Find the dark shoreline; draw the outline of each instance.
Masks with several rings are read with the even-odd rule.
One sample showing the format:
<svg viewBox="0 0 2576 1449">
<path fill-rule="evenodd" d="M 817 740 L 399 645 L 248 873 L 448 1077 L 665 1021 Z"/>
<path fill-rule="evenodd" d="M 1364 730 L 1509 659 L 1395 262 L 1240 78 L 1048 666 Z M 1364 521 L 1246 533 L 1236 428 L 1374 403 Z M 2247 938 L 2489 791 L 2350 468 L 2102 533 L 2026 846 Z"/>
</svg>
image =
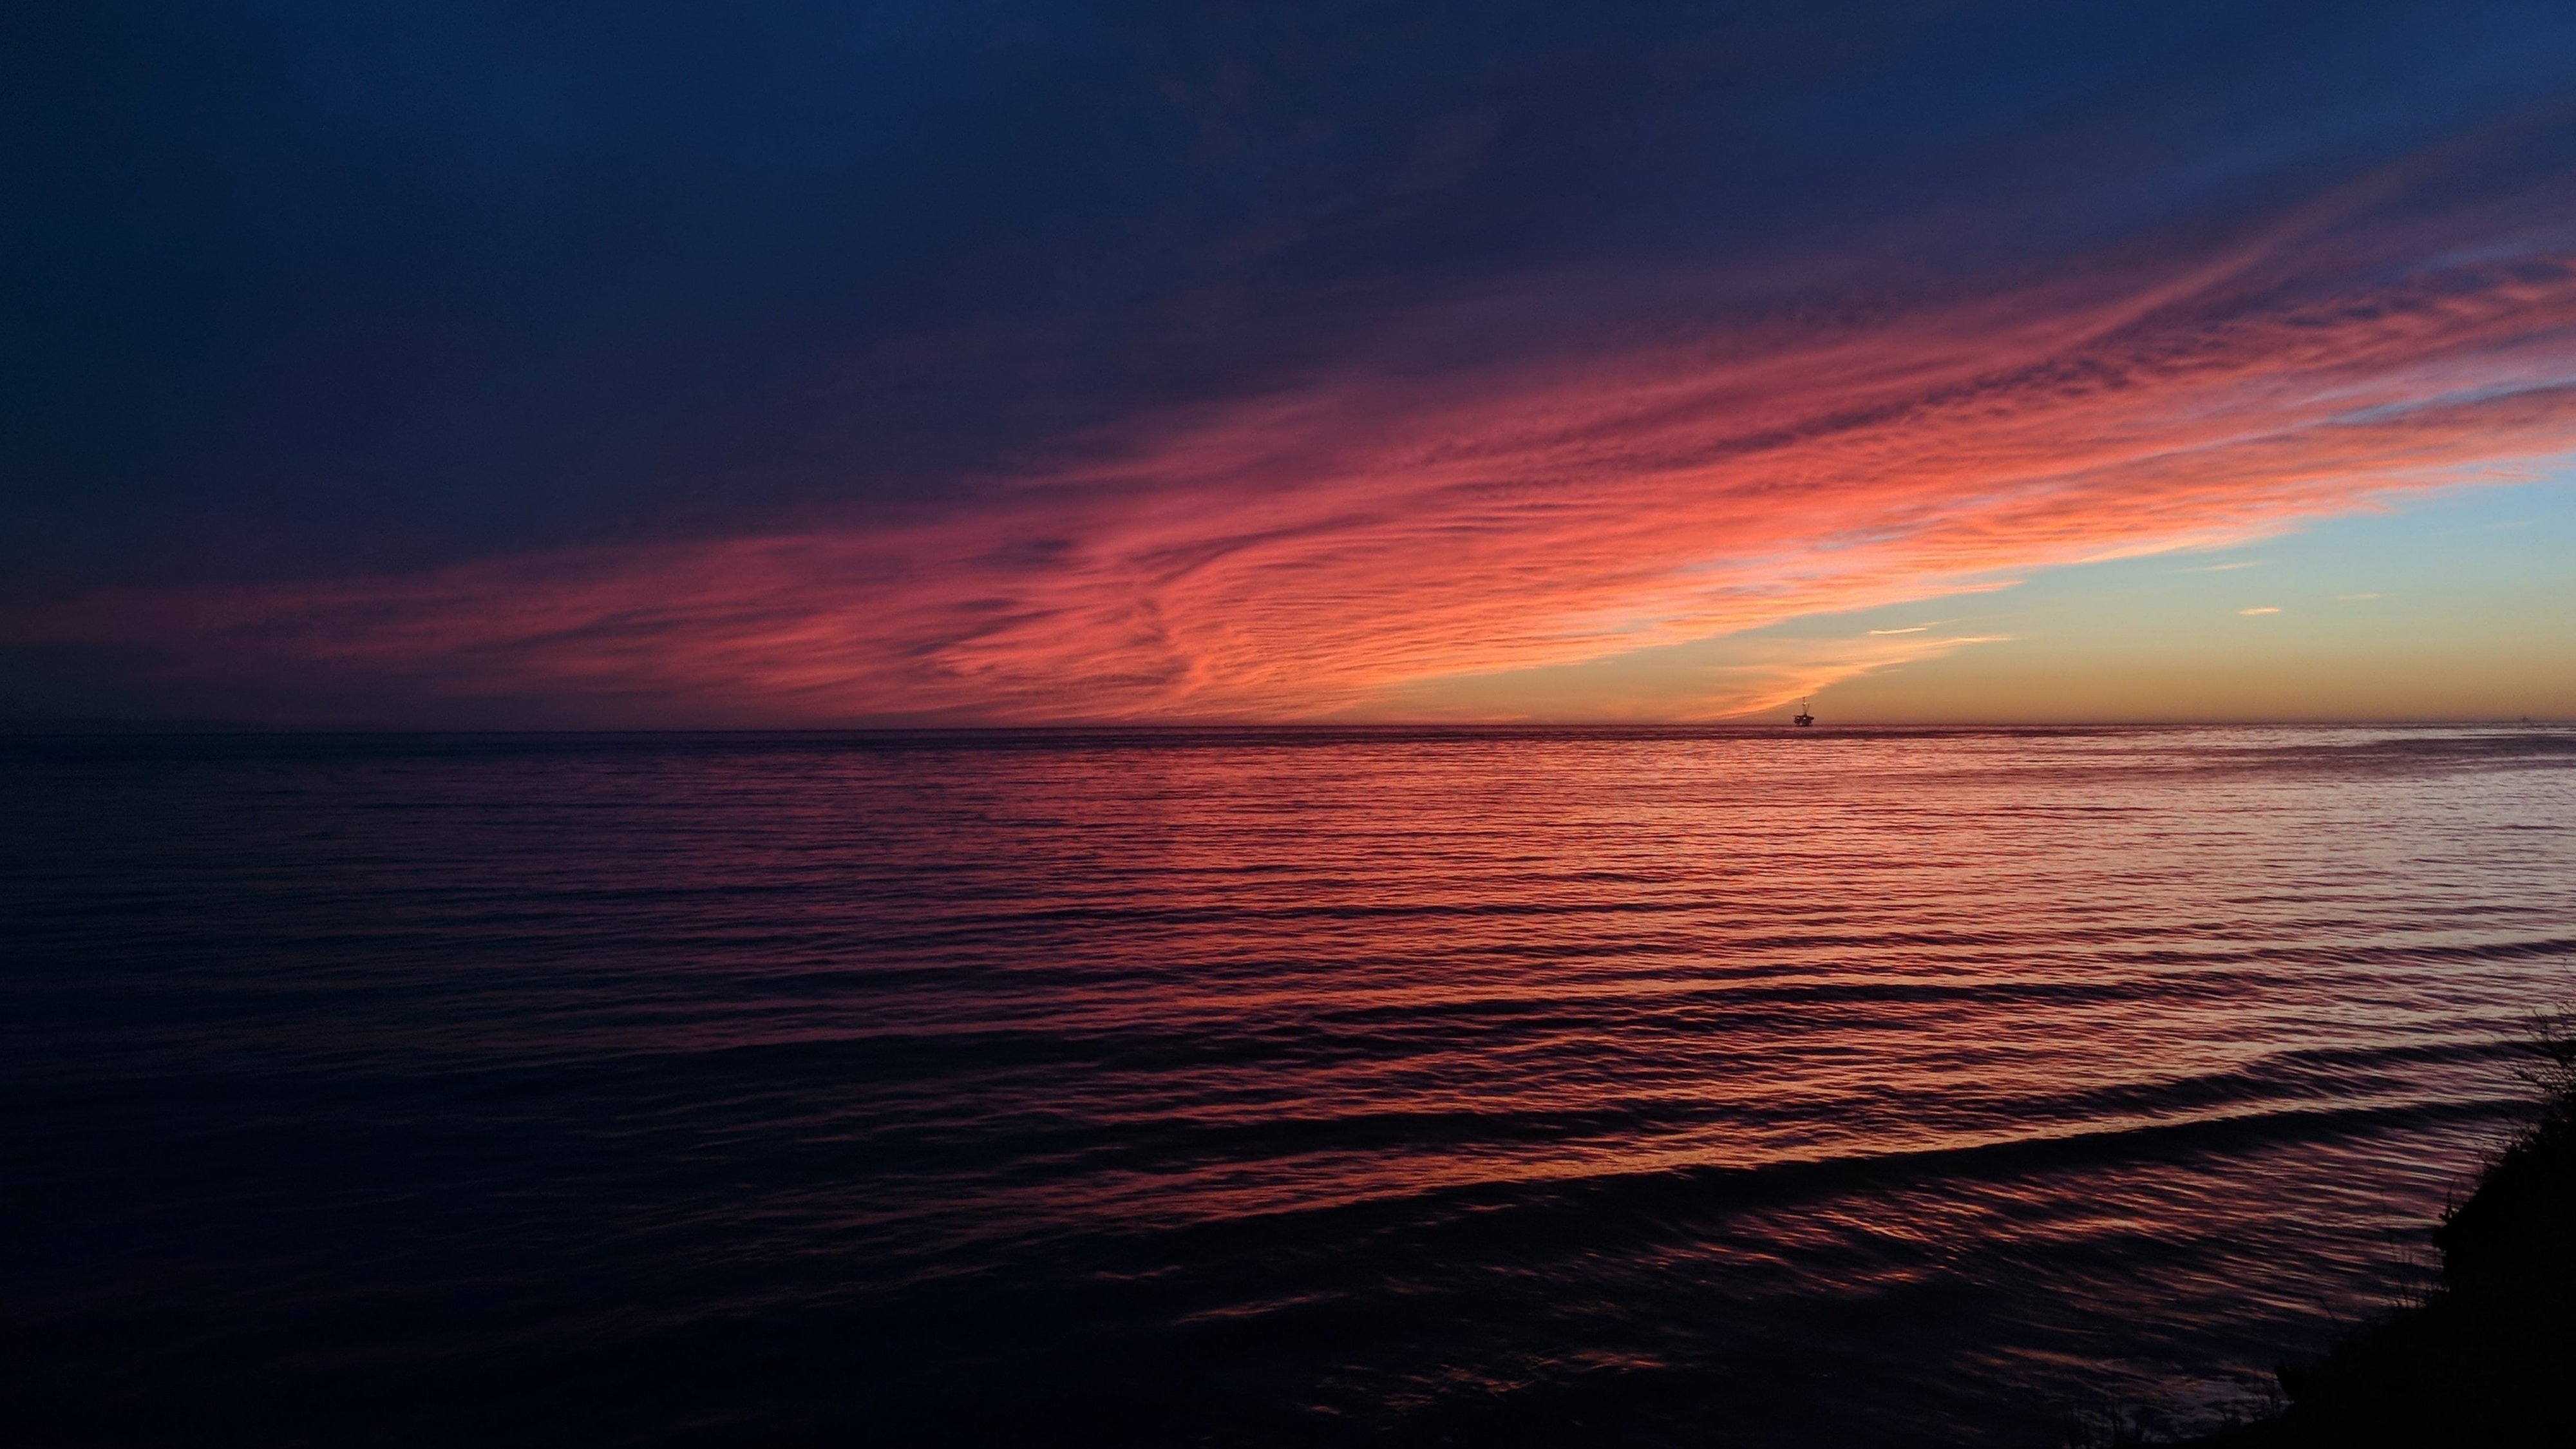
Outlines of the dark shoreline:
<svg viewBox="0 0 2576 1449">
<path fill-rule="evenodd" d="M 2447 1210 L 2432 1237 L 2443 1258 L 2439 1282 L 2421 1299 L 2340 1338 L 2321 1358 L 2283 1365 L 2278 1373 L 2287 1404 L 2279 1415 L 2183 1441 L 2209 1449 L 2319 1449 L 2325 1446 L 2474 1445 L 2492 1449 L 2576 1444 L 2576 1237 L 2576 1012 L 2565 1009 L 2537 1021 L 2522 1045 L 2530 1057 L 2522 1075 L 2539 1090 L 2536 1115 L 2492 1158 L 2470 1195 Z M 2148 1442 L 2114 1433 L 2112 1443 Z"/>
</svg>

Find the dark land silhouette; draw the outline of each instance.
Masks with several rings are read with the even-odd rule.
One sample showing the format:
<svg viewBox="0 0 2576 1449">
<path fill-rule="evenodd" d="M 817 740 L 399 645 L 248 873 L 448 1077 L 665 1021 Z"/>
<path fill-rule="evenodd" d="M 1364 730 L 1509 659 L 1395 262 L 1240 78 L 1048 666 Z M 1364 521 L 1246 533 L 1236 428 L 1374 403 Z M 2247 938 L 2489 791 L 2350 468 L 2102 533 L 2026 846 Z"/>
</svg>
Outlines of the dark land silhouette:
<svg viewBox="0 0 2576 1449">
<path fill-rule="evenodd" d="M 2284 1365 L 2279 1375 L 2287 1404 L 2280 1415 L 2193 1441 L 2210 1449 L 2307 1449 L 2311 1446 L 2477 1445 L 2485 1449 L 2576 1444 L 2576 1010 L 2564 1008 L 2538 1020 L 2522 1045 L 2530 1055 L 2523 1073 L 2539 1092 L 2536 1116 L 2496 1154 L 2470 1195 L 2449 1210 L 2433 1236 L 2442 1258 L 2441 1280 L 2423 1299 L 2342 1338 L 2319 1360 Z"/>
</svg>

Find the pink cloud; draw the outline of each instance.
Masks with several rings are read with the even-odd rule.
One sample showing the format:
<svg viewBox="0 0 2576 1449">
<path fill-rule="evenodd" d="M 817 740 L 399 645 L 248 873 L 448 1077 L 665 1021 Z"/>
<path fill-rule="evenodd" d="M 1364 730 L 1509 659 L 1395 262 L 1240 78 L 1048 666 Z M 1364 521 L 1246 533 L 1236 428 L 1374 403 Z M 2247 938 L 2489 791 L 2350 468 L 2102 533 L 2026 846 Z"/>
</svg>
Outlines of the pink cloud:
<svg viewBox="0 0 2576 1449">
<path fill-rule="evenodd" d="M 978 514 L 892 529 L 813 527 L 748 537 L 568 550 L 478 562 L 418 575 L 324 580 L 286 588 L 102 593 L 10 622 L 19 639 L 152 644 L 173 651 L 179 677 L 303 670 L 421 699 L 562 700 L 588 721 L 820 724 L 857 720 L 1292 717 L 1396 711 L 1465 678 L 1510 715 L 1493 677 L 1572 666 L 1790 619 L 1993 586 L 2001 572 L 2252 539 L 2405 489 L 2576 447 L 2576 268 L 2566 256 L 2520 255 L 2409 270 L 2357 249 L 2335 259 L 2332 286 L 2250 249 L 2190 266 L 2092 279 L 1878 319 L 1749 325 L 1671 341 L 1408 377 L 1356 365 L 1278 394 L 1141 421 L 1084 447 L 1080 464 L 1032 464 Z M 1720 714 L 1950 642 L 1934 638 L 1839 653 L 1788 673 L 1639 696 L 1674 715 Z"/>
</svg>

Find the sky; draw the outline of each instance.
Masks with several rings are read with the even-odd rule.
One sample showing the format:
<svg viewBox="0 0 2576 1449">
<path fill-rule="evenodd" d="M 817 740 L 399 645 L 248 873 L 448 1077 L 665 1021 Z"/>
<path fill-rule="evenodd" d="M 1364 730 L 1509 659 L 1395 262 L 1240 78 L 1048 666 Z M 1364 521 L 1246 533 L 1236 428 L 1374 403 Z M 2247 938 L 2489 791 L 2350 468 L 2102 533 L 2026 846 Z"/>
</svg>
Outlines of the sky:
<svg viewBox="0 0 2576 1449">
<path fill-rule="evenodd" d="M 1827 721 L 2576 718 L 2576 137 L 2576 8 L 2550 3 L 1347 4 L 439 3 L 26 1 L 0 27 L 0 717 L 478 728 L 773 727 L 1110 721 L 1773 719 L 1810 698 Z"/>
</svg>

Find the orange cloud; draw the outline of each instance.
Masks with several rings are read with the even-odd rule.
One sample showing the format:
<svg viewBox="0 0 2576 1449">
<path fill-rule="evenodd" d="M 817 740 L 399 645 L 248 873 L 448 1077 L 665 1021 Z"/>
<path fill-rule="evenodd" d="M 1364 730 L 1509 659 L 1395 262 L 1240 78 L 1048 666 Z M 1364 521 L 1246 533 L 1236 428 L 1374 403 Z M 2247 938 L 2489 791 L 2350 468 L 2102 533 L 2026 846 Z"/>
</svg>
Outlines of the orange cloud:
<svg viewBox="0 0 2576 1449">
<path fill-rule="evenodd" d="M 1794 638 L 1754 635 L 1670 646 L 1584 663 L 1433 680 L 1400 687 L 1348 712 L 1348 718 L 1412 721 L 1705 721 L 1782 711 L 1836 683 L 1890 667 L 1934 659 L 1974 645 L 2003 642 L 2010 636 L 1976 635 L 1916 637 Z"/>
<path fill-rule="evenodd" d="M 440 698 L 570 698 L 596 720 L 803 724 L 900 719 L 1284 718 L 1389 713 L 1473 697 L 1491 714 L 1520 714 L 1496 679 L 1636 654 L 1789 619 L 1996 586 L 1999 572 L 2246 541 L 2388 494 L 2576 446 L 2576 264 L 2533 252 L 2408 269 L 2355 250 L 2330 285 L 2255 254 L 1870 319 L 1752 325 L 1565 360 L 1501 363 L 1420 379 L 1351 368 L 1289 391 L 1141 423 L 1085 448 L 1083 464 L 1030 466 L 977 514 L 896 529 L 803 529 L 766 536 L 571 550 L 290 588 L 100 594 L 11 622 L 19 639 L 151 642 L 176 651 L 179 673 L 268 668 L 334 672 Z M 1707 677 L 1694 695 L 1667 681 L 1634 696 L 1673 716 L 1728 714 L 1948 641 L 1934 637 L 1810 661 L 1780 678 Z"/>
</svg>

